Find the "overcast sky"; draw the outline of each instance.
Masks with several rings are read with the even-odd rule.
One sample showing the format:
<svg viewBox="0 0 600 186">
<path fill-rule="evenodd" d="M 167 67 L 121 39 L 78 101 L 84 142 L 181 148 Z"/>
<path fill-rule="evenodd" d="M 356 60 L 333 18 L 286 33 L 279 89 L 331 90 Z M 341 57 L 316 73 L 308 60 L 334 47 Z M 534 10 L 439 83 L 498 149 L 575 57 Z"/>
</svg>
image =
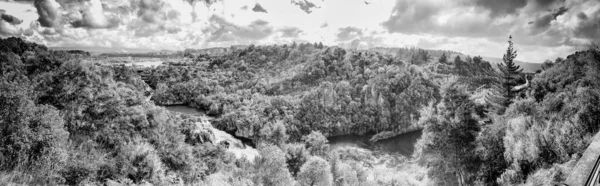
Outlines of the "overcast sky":
<svg viewBox="0 0 600 186">
<path fill-rule="evenodd" d="M 187 48 L 200 48 L 255 44 L 282 44 L 296 42 L 322 42 L 327 45 L 337 45 L 362 49 L 375 46 L 394 47 L 416 47 L 459 51 L 468 54 L 501 58 L 506 48 L 508 36 L 512 35 L 516 47 L 519 53 L 518 60 L 537 62 L 558 57 L 564 57 L 591 41 L 600 41 L 600 0 L 388 0 L 0 0 L 0 37 L 16 36 L 53 47 L 95 47 L 181 50 Z"/>
</svg>

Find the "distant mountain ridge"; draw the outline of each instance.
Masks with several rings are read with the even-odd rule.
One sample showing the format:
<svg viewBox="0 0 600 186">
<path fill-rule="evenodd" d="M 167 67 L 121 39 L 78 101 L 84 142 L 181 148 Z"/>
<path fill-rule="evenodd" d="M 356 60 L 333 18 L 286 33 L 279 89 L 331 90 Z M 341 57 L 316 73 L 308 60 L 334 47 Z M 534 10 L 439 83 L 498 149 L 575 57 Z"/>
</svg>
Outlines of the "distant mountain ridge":
<svg viewBox="0 0 600 186">
<path fill-rule="evenodd" d="M 459 52 L 448 50 L 423 49 L 422 49 L 427 51 L 433 58 L 439 58 L 444 52 L 448 56 L 448 60 L 453 61 L 458 54 L 463 60 L 468 56 L 473 57 L 478 55 L 470 55 Z M 396 55 L 400 51 L 412 51 L 420 49 L 415 47 L 409 48 L 384 47 L 383 47 L 376 47 L 368 50 L 373 51 L 380 52 L 385 54 L 389 54 Z M 528 72 L 532 73 L 537 71 L 537 70 L 541 69 L 541 63 L 536 63 L 526 62 L 515 60 L 516 65 L 519 65 L 523 70 L 523 72 Z M 493 68 L 497 70 L 497 64 L 503 63 L 503 59 L 494 57 L 481 56 L 483 60 L 487 61 L 491 63 Z"/>
<path fill-rule="evenodd" d="M 526 62 L 515 60 L 516 65 L 519 65 L 523 70 L 523 72 L 529 72 L 531 73 L 536 72 L 536 71 L 541 69 L 541 67 L 542 63 L 536 63 Z M 484 60 L 485 60 L 493 64 L 492 66 L 496 69 L 497 69 L 497 64 L 503 63 L 503 59 L 501 58 L 490 57 L 482 56 Z"/>
<path fill-rule="evenodd" d="M 80 50 L 87 51 L 94 55 L 107 54 L 120 55 L 118 56 L 129 54 L 139 54 L 143 53 L 152 56 L 161 56 L 176 55 L 184 53 L 188 53 L 197 55 L 199 54 L 218 55 L 222 55 L 233 50 L 246 48 L 249 46 L 243 45 L 233 45 L 229 47 L 217 47 L 197 49 L 188 48 L 182 51 L 164 50 L 137 49 L 135 48 L 123 48 L 119 49 L 103 47 L 50 47 L 50 49 L 57 50 Z M 421 49 L 416 47 L 406 47 L 402 48 L 398 47 L 374 47 L 365 51 L 372 51 L 387 54 L 395 55 L 400 51 L 415 51 Z M 448 56 L 449 60 L 453 60 L 458 55 L 464 60 L 468 55 L 464 53 L 448 50 L 422 49 L 429 52 L 432 57 L 439 58 L 444 52 Z M 535 63 L 519 61 L 515 61 L 517 65 L 521 66 L 524 72 L 535 72 L 541 68 L 542 63 Z M 494 69 L 497 69 L 497 64 L 504 62 L 501 58 L 482 56 L 483 59 L 491 63 Z M 477 55 L 471 55 L 472 58 Z"/>
</svg>

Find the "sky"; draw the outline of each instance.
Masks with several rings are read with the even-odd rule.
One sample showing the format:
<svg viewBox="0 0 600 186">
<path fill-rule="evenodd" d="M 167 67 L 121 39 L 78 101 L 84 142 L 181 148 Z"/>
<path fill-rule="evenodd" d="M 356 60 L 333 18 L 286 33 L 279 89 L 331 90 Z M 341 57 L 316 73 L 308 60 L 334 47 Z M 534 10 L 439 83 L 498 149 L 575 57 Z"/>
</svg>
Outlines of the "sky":
<svg viewBox="0 0 600 186">
<path fill-rule="evenodd" d="M 600 42 L 600 0 L 385 0 L 0 0 L 0 37 L 18 37 L 52 47 L 60 47 L 92 49 L 96 48 L 162 50 L 181 50 L 189 48 L 227 47 L 233 45 L 255 45 L 286 44 L 294 42 L 321 42 L 326 45 L 357 49 L 365 49 L 373 47 L 415 47 L 458 51 L 467 54 L 501 58 L 508 45 L 508 38 L 511 34 L 518 53 L 517 60 L 540 63 L 547 59 L 566 56 L 592 42 Z"/>
</svg>

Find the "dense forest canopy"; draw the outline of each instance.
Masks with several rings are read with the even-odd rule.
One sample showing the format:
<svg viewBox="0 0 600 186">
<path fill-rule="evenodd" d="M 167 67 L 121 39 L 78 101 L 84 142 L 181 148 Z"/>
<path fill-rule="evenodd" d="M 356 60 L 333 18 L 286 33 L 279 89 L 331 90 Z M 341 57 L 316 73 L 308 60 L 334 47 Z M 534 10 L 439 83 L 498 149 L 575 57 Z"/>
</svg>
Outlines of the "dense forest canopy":
<svg viewBox="0 0 600 186">
<path fill-rule="evenodd" d="M 407 48 L 403 49 L 352 50 L 307 43 L 284 45 L 232 47 L 215 55 L 183 55 L 188 59 L 153 68 L 139 69 L 122 65 L 110 65 L 89 61 L 89 54 L 82 51 L 53 51 L 44 46 L 14 38 L 0 39 L 0 184 L 57 185 L 151 184 L 156 185 L 349 185 L 506 185 L 529 184 L 555 185 L 563 180 L 599 129 L 600 113 L 600 51 L 596 48 L 578 52 L 555 62 L 547 62 L 539 73 L 527 75 L 517 70 L 511 73 L 511 86 L 526 84 L 527 88 L 512 92 L 510 97 L 503 95 L 505 77 L 480 56 L 466 57 L 451 52 Z M 376 134 L 376 140 L 416 130 L 423 130 L 423 135 L 416 145 L 417 152 L 411 157 L 398 158 L 391 155 L 354 148 L 330 149 L 327 136 Z M 216 118 L 211 122 L 215 127 L 253 141 L 261 154 L 252 160 L 238 159 L 226 150 L 226 145 L 212 143 L 211 131 L 197 124 L 198 118 L 171 113 L 159 105 L 183 104 L 203 110 Z M 378 166 L 388 161 L 400 166 Z M 425 169 L 426 174 L 412 173 L 406 172 Z"/>
</svg>

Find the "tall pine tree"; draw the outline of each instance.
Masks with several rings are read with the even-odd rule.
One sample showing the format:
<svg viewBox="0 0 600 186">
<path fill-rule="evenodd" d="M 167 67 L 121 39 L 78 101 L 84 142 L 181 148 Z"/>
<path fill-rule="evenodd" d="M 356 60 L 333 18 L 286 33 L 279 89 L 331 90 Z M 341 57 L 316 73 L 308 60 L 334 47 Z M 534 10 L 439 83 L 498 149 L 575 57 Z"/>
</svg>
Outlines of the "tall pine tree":
<svg viewBox="0 0 600 186">
<path fill-rule="evenodd" d="M 512 36 L 509 36 L 509 46 L 506 51 L 503 57 L 503 64 L 498 64 L 498 67 L 501 72 L 503 79 L 502 85 L 504 98 L 505 98 L 504 105 L 506 107 L 512 103 L 512 99 L 514 95 L 513 87 L 517 85 L 516 79 L 522 71 L 519 65 L 514 64 L 514 60 L 517 56 L 517 51 L 513 47 Z"/>
</svg>

